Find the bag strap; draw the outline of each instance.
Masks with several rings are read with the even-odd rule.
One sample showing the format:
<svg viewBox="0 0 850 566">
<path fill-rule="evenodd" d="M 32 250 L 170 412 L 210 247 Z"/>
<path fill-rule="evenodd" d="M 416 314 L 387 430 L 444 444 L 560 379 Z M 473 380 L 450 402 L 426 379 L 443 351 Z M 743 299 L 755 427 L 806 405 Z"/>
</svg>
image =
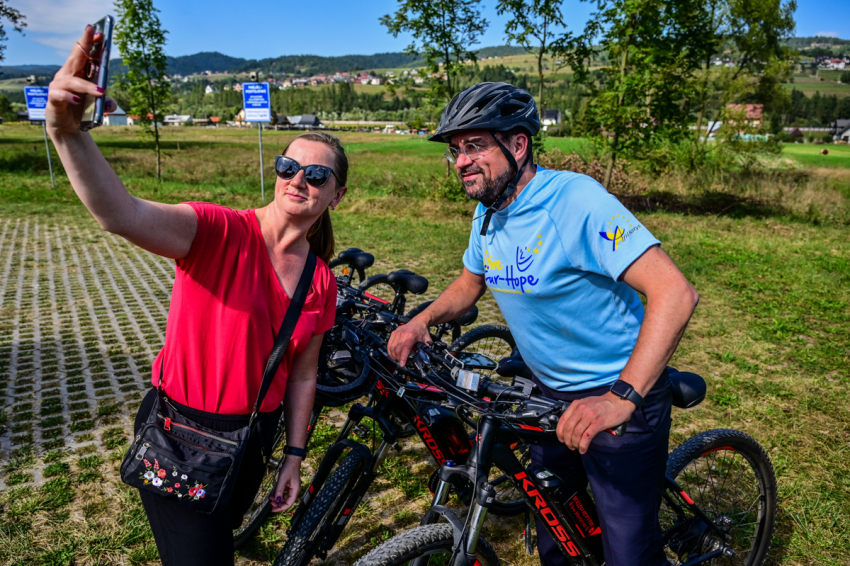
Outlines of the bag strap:
<svg viewBox="0 0 850 566">
<path fill-rule="evenodd" d="M 317 258 L 311 251 L 308 256 L 297 287 L 288 307 L 279 331 L 275 339 L 271 354 L 265 368 L 262 382 L 250 421 L 249 426 L 252 425 L 259 412 L 261 405 L 287 349 L 290 339 L 299 319 L 307 295 L 312 284 Z"/>
</svg>

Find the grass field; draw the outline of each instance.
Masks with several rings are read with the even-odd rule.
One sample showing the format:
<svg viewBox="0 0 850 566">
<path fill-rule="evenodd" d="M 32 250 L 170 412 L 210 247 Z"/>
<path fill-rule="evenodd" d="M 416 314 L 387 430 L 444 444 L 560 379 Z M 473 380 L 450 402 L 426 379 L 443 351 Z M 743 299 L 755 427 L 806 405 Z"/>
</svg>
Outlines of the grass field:
<svg viewBox="0 0 850 566">
<path fill-rule="evenodd" d="M 700 304 L 671 365 L 703 374 L 709 383 L 709 398 L 695 410 L 675 412 L 671 448 L 701 430 L 722 427 L 737 428 L 754 436 L 770 454 L 778 476 L 780 512 L 769 564 L 846 566 L 850 548 L 850 469 L 847 465 L 850 448 L 850 248 L 846 224 L 810 222 L 781 208 L 762 207 L 704 213 L 646 212 L 637 214 L 701 294 Z M 114 479 L 125 446 L 128 420 L 139 401 L 127 400 L 93 419 L 95 429 L 73 433 L 70 444 L 81 447 L 44 451 L 23 445 L 1 456 L 4 491 L 0 492 L 0 563 L 12 565 L 155 564 L 157 554 L 136 493 Z M 374 253 L 380 262 L 374 272 L 405 266 L 430 278 L 429 294 L 438 292 L 460 272 L 469 232 L 471 203 L 447 203 L 430 199 L 433 186 L 445 176 L 442 145 L 411 138 L 370 134 L 343 134 L 352 162 L 349 195 L 333 216 L 339 249 L 354 245 Z M 165 181 L 159 185 L 151 176 L 153 159 L 132 131 L 119 128 L 94 133 L 104 154 L 134 194 L 163 201 L 208 200 L 242 208 L 260 206 L 256 130 L 169 129 L 166 133 Z M 102 236 L 59 173 L 56 190 L 50 189 L 40 128 L 0 127 L 0 221 L 38 223 L 67 227 L 75 250 L 94 254 L 130 248 L 116 239 Z M 406 444 L 385 463 L 381 475 L 328 564 L 348 564 L 385 539 L 416 524 L 429 501 L 424 482 L 435 465 L 415 444 Z M 817 180 L 821 202 L 845 203 L 850 196 L 850 149 L 846 146 L 786 145 L 780 166 L 802 189 Z M 13 326 L 24 329 L 33 322 L 16 314 L 14 280 L 0 305 L 0 391 L 6 392 L 0 412 L 0 437 L 26 438 L 21 407 L 38 402 L 5 382 L 3 356 L 10 346 Z M 525 556 L 521 543 L 522 521 L 492 519 L 484 529 L 505 564 L 539 565 L 537 556 Z M 286 515 L 273 519 L 239 556 L 239 565 L 267 563 L 281 544 L 288 521 Z M 744 186 L 680 184 L 698 197 L 721 194 L 736 198 L 749 194 Z M 270 161 L 293 134 L 265 132 L 268 195 L 273 184 Z M 309 465 L 315 467 L 340 415 L 325 417 Z M 586 150 L 583 140 L 549 139 L 550 144 L 565 152 Z M 489 294 L 481 306 L 484 321 L 500 320 Z M 108 351 L 110 359 L 148 354 L 118 346 Z M 24 254 L 19 265 L 38 265 L 47 273 L 46 259 Z M 785 192 L 768 193 L 780 203 L 796 185 L 779 184 Z M 31 483 L 30 468 L 44 469 L 44 483 Z M 12 262 L 12 252 L 1 248 L 0 271 Z M 816 153 L 826 146 L 831 152 L 824 160 Z M 834 191 L 834 201 L 823 200 L 827 191 Z M 674 182 L 660 179 L 658 188 Z"/>
<path fill-rule="evenodd" d="M 805 76 L 807 77 L 794 76 L 793 83 L 784 83 L 783 85 L 786 89 L 791 90 L 795 89 L 803 92 L 806 96 L 811 97 L 816 92 L 820 92 L 821 95 L 835 95 L 841 97 L 850 95 L 850 85 L 836 82 L 839 77 L 828 74 L 830 71 L 822 71 L 820 77 Z"/>
</svg>

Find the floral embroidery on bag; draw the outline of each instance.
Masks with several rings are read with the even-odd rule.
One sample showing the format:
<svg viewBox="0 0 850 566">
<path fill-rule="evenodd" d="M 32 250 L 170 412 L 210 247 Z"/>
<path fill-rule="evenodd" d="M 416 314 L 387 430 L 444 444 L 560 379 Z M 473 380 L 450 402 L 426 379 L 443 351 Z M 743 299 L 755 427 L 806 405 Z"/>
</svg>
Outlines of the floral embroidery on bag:
<svg viewBox="0 0 850 566">
<path fill-rule="evenodd" d="M 144 458 L 145 470 L 139 477 L 144 480 L 145 485 L 149 484 L 166 493 L 176 493 L 177 497 L 181 499 L 185 496 L 195 501 L 204 498 L 206 494 L 205 486 L 195 481 L 191 488 L 187 484 L 175 483 L 171 486 L 165 485 L 171 483 L 166 470 L 160 467 L 157 459 L 152 463 Z M 184 483 L 189 481 L 188 475 L 180 473 L 176 466 L 172 466 L 172 471 L 171 476 L 175 477 L 179 476 Z M 181 493 L 180 488 L 183 487 L 185 491 Z"/>
</svg>

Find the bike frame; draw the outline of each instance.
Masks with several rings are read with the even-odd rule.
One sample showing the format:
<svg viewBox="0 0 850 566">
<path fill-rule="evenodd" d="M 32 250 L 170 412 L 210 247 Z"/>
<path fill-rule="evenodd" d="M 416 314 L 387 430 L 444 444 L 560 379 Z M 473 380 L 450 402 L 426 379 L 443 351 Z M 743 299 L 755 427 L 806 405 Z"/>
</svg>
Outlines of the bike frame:
<svg viewBox="0 0 850 566">
<path fill-rule="evenodd" d="M 502 424 L 497 416 L 486 414 L 479 420 L 479 432 L 467 465 L 443 465 L 440 470 L 438 483 L 431 506 L 421 520 L 421 525 L 433 524 L 442 517 L 452 525 L 454 532 L 454 547 L 450 564 L 454 566 L 474 566 L 476 562 L 475 552 L 487 511 L 492 504 L 495 492 L 492 485 L 487 481 L 491 467 L 495 465 L 506 473 L 536 518 L 543 524 L 569 565 L 601 566 L 605 564 L 601 535 L 602 531 L 594 503 L 583 486 L 577 484 L 573 478 L 560 478 L 544 469 L 524 469 L 509 446 L 518 441 L 530 444 L 550 444 L 556 442 L 553 432 L 546 432 L 539 427 L 522 425 L 519 432 Z M 687 508 L 705 524 L 700 526 L 722 537 L 722 531 L 671 478 L 666 477 L 667 489 L 664 496 L 680 517 L 684 517 L 683 506 Z M 445 506 L 453 480 L 458 477 L 466 478 L 477 487 L 466 523 Z M 694 566 L 707 562 L 723 554 L 729 555 L 727 548 L 718 548 L 681 565 Z M 412 566 L 423 566 L 428 559 L 421 557 L 412 562 Z"/>
<path fill-rule="evenodd" d="M 436 407 L 418 399 L 420 406 L 416 411 L 382 380 L 378 379 L 366 407 L 356 404 L 350 409 L 346 420 L 307 488 L 290 523 L 296 524 L 306 512 L 314 496 L 322 487 L 336 464 L 347 449 L 360 451 L 364 457 L 364 465 L 354 486 L 346 496 L 342 507 L 343 513 L 334 523 L 313 554 L 322 557 L 334 546 L 369 488 L 378 475 L 378 470 L 391 447 L 397 447 L 397 441 L 408 434 L 393 421 L 393 416 L 412 426 L 440 466 L 450 457 L 463 462 L 472 451 L 472 443 L 464 431 L 462 438 L 466 446 L 458 446 L 458 438 L 447 439 L 431 429 L 427 421 L 427 407 Z M 348 438 L 365 417 L 377 423 L 382 435 L 382 441 L 373 453 L 364 445 Z M 422 392 L 442 395 L 443 391 L 434 387 L 422 385 Z M 453 414 L 457 427 L 463 430 L 463 422 Z M 318 420 L 318 413 L 314 408 L 314 414 Z"/>
</svg>

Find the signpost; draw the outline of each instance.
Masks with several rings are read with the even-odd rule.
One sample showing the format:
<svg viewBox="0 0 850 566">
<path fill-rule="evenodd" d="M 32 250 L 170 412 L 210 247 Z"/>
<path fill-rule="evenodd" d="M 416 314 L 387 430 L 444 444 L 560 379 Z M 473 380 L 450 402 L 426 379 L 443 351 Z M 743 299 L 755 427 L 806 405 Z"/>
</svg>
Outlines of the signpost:
<svg viewBox="0 0 850 566">
<path fill-rule="evenodd" d="M 42 121 L 47 156 L 52 186 L 55 190 L 55 182 L 46 127 L 46 109 L 48 98 L 48 87 L 32 86 L 30 87 L 24 87 L 25 96 L 29 121 Z"/>
<path fill-rule="evenodd" d="M 261 181 L 262 201 L 264 201 L 264 182 L 263 159 L 262 130 L 262 122 L 271 122 L 270 88 L 268 83 L 243 83 L 243 105 L 246 122 L 258 122 Z"/>
</svg>

